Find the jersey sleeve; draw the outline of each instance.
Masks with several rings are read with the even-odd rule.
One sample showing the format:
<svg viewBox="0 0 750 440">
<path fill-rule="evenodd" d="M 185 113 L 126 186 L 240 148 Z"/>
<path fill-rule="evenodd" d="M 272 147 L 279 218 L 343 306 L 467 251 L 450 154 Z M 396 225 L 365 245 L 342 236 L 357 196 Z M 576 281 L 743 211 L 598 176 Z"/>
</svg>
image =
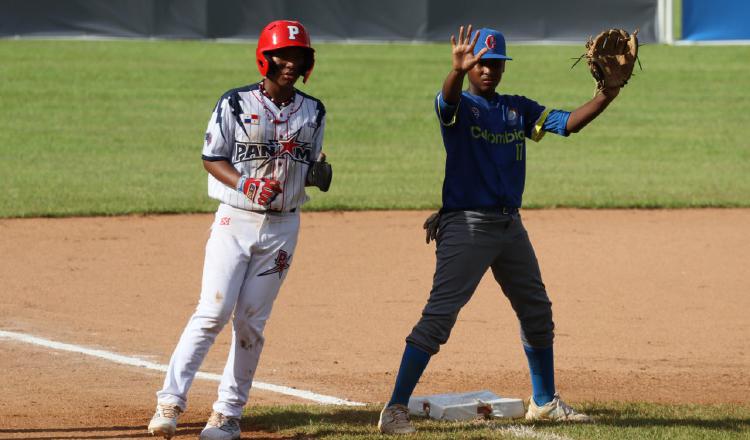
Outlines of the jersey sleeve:
<svg viewBox="0 0 750 440">
<path fill-rule="evenodd" d="M 325 107 L 320 103 L 318 109 L 318 114 L 316 118 L 317 126 L 316 130 L 313 135 L 313 146 L 312 159 L 317 160 L 321 153 L 323 148 L 323 140 L 326 122 L 325 111 Z"/>
<path fill-rule="evenodd" d="M 569 133 L 566 129 L 567 121 L 570 115 L 570 112 L 554 109 L 548 109 L 533 100 L 523 97 L 518 97 L 521 99 L 520 106 L 524 115 L 524 128 L 526 136 L 536 142 L 540 141 L 546 132 L 550 132 L 567 137 Z"/>
<path fill-rule="evenodd" d="M 442 91 L 436 95 L 435 108 L 436 112 L 441 125 L 448 127 L 452 126 L 455 124 L 459 106 L 460 104 L 460 99 L 458 104 L 454 105 L 449 104 L 443 100 Z"/>
<path fill-rule="evenodd" d="M 550 132 L 564 136 L 569 136 L 569 133 L 566 128 L 567 122 L 570 116 L 570 112 L 562 110 L 552 109 L 548 113 L 542 124 L 542 130 L 545 132 Z"/>
<path fill-rule="evenodd" d="M 210 161 L 226 160 L 231 162 L 232 151 L 234 140 L 234 129 L 235 119 L 233 116 L 229 97 L 224 96 L 218 102 L 212 114 L 207 126 L 202 153 L 202 159 Z"/>
</svg>

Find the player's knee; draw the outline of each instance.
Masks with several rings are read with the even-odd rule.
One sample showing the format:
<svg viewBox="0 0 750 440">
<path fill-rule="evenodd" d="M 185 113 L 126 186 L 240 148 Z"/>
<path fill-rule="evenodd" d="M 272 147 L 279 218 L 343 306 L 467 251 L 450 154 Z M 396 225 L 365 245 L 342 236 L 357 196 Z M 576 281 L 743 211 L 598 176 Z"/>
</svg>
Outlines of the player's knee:
<svg viewBox="0 0 750 440">
<path fill-rule="evenodd" d="M 435 355 L 439 352 L 441 344 L 437 341 L 427 338 L 422 337 L 419 335 L 415 335 L 413 331 L 406 339 L 406 343 L 410 344 L 431 355 Z"/>
<path fill-rule="evenodd" d="M 406 341 L 422 349 L 431 355 L 437 353 L 442 345 L 446 343 L 449 338 L 455 320 L 433 320 L 426 322 L 423 320 L 418 323 L 407 338 Z"/>
<path fill-rule="evenodd" d="M 264 333 L 263 335 L 266 320 L 262 319 L 243 316 L 235 316 L 233 323 L 234 330 L 242 348 L 248 349 L 254 347 L 259 348 L 263 346 L 265 340 Z"/>
<path fill-rule="evenodd" d="M 205 333 L 213 334 L 214 336 L 219 334 L 229 320 L 228 317 L 212 314 L 208 315 L 204 314 L 195 314 L 192 319 L 197 325 L 195 326 Z"/>
<path fill-rule="evenodd" d="M 206 321 L 207 325 L 217 325 L 223 328 L 228 323 L 232 316 L 233 308 L 234 307 L 227 302 L 209 301 L 202 297 L 193 316 Z"/>
<path fill-rule="evenodd" d="M 555 324 L 552 320 L 552 305 L 548 300 L 545 304 L 541 304 L 524 313 L 519 316 L 519 320 L 521 325 L 521 338 L 525 344 L 535 347 L 550 347 L 554 338 Z"/>
</svg>

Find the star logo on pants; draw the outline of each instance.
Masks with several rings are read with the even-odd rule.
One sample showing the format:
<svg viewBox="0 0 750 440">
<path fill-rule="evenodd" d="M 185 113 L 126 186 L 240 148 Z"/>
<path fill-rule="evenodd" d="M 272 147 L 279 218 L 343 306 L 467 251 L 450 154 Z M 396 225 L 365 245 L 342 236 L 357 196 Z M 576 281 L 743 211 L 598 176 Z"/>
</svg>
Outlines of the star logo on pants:
<svg viewBox="0 0 750 440">
<path fill-rule="evenodd" d="M 287 252 L 280 249 L 275 260 L 275 265 L 270 269 L 259 274 L 258 276 L 264 276 L 276 273 L 280 274 L 279 275 L 279 279 L 281 279 L 284 271 L 290 267 L 290 262 L 291 256 Z"/>
</svg>

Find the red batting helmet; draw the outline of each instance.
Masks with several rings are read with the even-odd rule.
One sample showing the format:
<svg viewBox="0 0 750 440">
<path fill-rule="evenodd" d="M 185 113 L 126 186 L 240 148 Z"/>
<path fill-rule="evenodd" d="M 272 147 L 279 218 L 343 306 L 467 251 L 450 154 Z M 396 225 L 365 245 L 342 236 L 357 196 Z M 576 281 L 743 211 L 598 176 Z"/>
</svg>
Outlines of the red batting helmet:
<svg viewBox="0 0 750 440">
<path fill-rule="evenodd" d="M 275 50 L 288 47 L 299 47 L 307 49 L 308 55 L 308 61 L 304 67 L 304 73 L 303 82 L 306 82 L 313 69 L 314 63 L 314 49 L 311 47 L 309 35 L 303 25 L 299 21 L 283 20 L 278 20 L 270 23 L 263 29 L 259 37 L 256 53 L 256 61 L 260 72 L 263 77 L 267 76 L 271 62 L 270 57 L 265 53 Z"/>
</svg>

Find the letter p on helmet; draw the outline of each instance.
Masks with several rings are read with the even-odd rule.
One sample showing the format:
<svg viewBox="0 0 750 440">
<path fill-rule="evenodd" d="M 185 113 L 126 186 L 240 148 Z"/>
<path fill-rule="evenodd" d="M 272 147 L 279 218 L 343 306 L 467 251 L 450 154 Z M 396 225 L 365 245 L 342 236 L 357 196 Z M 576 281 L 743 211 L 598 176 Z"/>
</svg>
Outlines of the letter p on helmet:
<svg viewBox="0 0 750 440">
<path fill-rule="evenodd" d="M 296 26 L 291 25 L 287 26 L 289 33 L 289 39 L 291 40 L 295 40 L 296 38 L 296 34 L 297 36 L 300 32 L 299 28 Z"/>
</svg>

